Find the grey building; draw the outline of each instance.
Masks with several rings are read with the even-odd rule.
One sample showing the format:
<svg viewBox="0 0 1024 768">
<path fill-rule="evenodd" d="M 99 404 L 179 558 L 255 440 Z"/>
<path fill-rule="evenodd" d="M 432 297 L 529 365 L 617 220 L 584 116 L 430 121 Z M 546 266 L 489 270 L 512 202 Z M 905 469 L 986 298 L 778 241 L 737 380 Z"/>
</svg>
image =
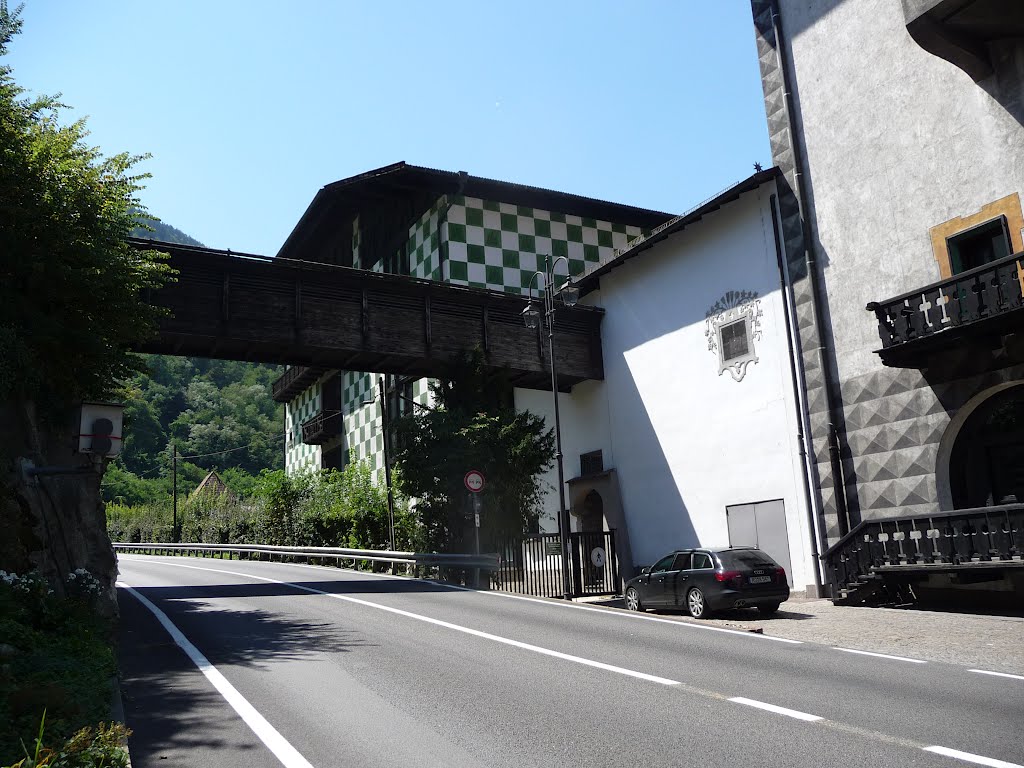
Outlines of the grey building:
<svg viewBox="0 0 1024 768">
<path fill-rule="evenodd" d="M 1024 519 L 1015 503 L 1024 499 L 1024 266 L 1024 3 L 1012 0 L 751 0 L 773 160 L 780 169 L 780 220 L 799 328 L 807 442 L 826 579 L 844 596 L 876 589 L 883 573 L 890 583 L 912 583 L 919 595 L 943 587 L 1024 592 Z"/>
</svg>

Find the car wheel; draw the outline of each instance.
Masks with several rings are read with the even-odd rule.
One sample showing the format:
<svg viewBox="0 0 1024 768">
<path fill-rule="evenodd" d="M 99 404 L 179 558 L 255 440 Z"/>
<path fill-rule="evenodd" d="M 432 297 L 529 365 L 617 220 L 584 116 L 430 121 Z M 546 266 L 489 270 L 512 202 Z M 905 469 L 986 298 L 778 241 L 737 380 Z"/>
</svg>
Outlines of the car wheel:
<svg viewBox="0 0 1024 768">
<path fill-rule="evenodd" d="M 644 609 L 639 597 L 638 591 L 633 587 L 628 587 L 624 595 L 626 610 L 635 611 L 641 611 Z"/>
<path fill-rule="evenodd" d="M 758 605 L 757 607 L 761 615 L 768 616 L 776 614 L 780 607 L 780 603 L 776 602 L 774 603 L 767 603 Z"/>
<path fill-rule="evenodd" d="M 694 618 L 698 619 L 707 618 L 710 613 L 704 594 L 699 588 L 693 588 L 688 592 L 686 603 L 689 614 Z"/>
</svg>

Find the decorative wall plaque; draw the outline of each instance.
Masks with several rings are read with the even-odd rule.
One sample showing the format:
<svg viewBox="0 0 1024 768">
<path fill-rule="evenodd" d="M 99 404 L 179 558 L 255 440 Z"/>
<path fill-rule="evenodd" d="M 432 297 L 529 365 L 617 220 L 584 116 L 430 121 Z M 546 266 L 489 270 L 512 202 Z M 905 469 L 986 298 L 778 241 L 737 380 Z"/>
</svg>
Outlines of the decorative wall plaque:
<svg viewBox="0 0 1024 768">
<path fill-rule="evenodd" d="M 705 335 L 708 341 L 708 349 L 717 355 L 719 362 L 719 376 L 727 369 L 737 383 L 743 379 L 749 364 L 758 362 L 754 342 L 761 339 L 760 319 L 762 315 L 758 293 L 750 291 L 729 291 L 707 311 Z"/>
</svg>

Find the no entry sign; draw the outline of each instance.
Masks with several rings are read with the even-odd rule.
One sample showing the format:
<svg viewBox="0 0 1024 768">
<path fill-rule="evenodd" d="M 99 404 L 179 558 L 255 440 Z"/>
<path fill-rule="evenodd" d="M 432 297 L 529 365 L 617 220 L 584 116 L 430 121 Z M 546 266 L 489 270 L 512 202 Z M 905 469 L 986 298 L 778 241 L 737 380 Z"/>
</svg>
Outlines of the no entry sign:
<svg viewBox="0 0 1024 768">
<path fill-rule="evenodd" d="M 483 474 L 477 470 L 469 470 L 464 477 L 464 483 L 466 487 L 470 492 L 477 493 L 481 492 L 485 485 L 485 480 Z"/>
</svg>

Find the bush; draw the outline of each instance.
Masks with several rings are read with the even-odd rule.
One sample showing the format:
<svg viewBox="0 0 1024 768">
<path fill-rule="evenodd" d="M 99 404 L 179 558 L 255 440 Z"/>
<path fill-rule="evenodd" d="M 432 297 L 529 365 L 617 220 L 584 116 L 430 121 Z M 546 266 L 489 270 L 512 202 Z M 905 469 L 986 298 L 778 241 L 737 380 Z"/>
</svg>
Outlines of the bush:
<svg viewBox="0 0 1024 768">
<path fill-rule="evenodd" d="M 130 731 L 121 723 L 99 724 L 95 731 L 88 727 L 81 729 L 73 735 L 57 750 L 44 746 L 45 712 L 41 719 L 39 731 L 32 748 L 32 755 L 26 750 L 26 756 L 7 768 L 125 768 L 129 766 L 128 755 L 125 747 Z"/>
<path fill-rule="evenodd" d="M 108 717 L 111 693 L 111 679 L 117 671 L 114 654 L 109 642 L 113 626 L 95 613 L 92 606 L 94 577 L 86 572 L 74 573 L 68 584 L 68 599 L 58 598 L 38 574 L 17 575 L 0 572 L 0 766 L 28 756 L 22 746 L 37 732 L 45 711 L 48 743 L 62 744 L 79 730 Z M 87 763 L 51 763 L 51 765 L 91 765 Z"/>
</svg>

